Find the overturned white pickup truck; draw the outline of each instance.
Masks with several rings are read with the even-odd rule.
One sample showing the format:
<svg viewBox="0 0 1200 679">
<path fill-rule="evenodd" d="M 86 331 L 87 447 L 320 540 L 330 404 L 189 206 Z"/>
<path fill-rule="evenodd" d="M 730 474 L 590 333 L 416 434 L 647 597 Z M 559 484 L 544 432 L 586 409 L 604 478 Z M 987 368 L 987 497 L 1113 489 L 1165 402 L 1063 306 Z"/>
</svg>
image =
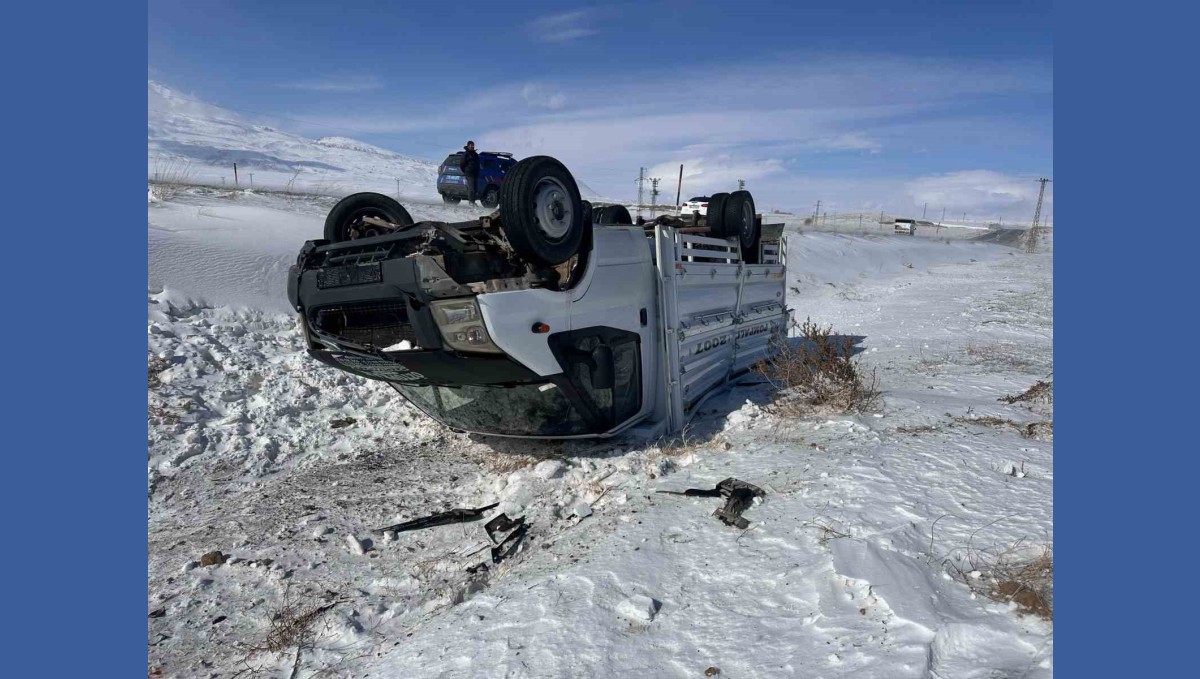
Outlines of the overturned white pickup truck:
<svg viewBox="0 0 1200 679">
<path fill-rule="evenodd" d="M 384 381 L 428 415 L 455 430 L 503 436 L 558 438 L 605 437 L 628 431 L 647 437 L 678 432 L 701 400 L 769 355 L 786 333 L 785 274 L 786 247 L 780 225 L 763 226 L 748 191 L 712 195 L 705 225 L 688 227 L 668 218 L 636 226 L 620 206 L 594 210 L 580 196 L 572 175 L 555 159 L 541 156 L 523 160 L 507 175 L 496 214 L 466 223 L 414 222 L 400 203 L 379 194 L 353 194 L 336 205 L 326 221 L 326 239 L 306 242 L 289 274 L 288 297 L 301 316 L 309 354 L 328 365 L 365 377 Z"/>
</svg>

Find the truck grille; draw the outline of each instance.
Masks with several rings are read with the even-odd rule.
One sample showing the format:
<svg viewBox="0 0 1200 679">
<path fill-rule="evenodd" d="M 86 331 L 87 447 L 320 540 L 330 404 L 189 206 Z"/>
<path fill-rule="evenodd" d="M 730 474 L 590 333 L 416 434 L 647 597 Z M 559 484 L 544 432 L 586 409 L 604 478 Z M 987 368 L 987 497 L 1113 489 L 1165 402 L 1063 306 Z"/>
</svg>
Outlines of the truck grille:
<svg viewBox="0 0 1200 679">
<path fill-rule="evenodd" d="M 416 336 L 408 319 L 406 306 L 402 303 L 368 303 L 364 304 L 342 305 L 319 308 L 312 313 L 310 319 L 317 331 L 359 345 L 370 345 L 378 349 L 384 349 L 405 340 L 415 344 Z"/>
<path fill-rule="evenodd" d="M 314 266 L 363 265 L 381 262 L 391 258 L 396 251 L 396 247 L 394 243 L 366 245 L 333 249 L 325 253 L 322 259 L 313 262 Z"/>
</svg>

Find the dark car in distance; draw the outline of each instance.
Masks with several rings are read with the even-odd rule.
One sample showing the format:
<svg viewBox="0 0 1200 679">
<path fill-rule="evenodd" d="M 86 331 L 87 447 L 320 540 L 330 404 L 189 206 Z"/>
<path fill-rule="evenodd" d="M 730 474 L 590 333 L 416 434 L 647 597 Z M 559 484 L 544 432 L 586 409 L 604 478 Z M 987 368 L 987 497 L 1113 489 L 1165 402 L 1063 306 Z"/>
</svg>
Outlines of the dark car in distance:
<svg viewBox="0 0 1200 679">
<path fill-rule="evenodd" d="M 479 156 L 479 174 L 476 186 L 477 197 L 484 207 L 493 208 L 499 204 L 500 187 L 509 171 L 516 163 L 511 153 L 480 151 Z M 437 188 L 445 203 L 456 204 L 468 197 L 468 188 L 460 168 L 463 152 L 449 154 L 438 169 Z"/>
</svg>

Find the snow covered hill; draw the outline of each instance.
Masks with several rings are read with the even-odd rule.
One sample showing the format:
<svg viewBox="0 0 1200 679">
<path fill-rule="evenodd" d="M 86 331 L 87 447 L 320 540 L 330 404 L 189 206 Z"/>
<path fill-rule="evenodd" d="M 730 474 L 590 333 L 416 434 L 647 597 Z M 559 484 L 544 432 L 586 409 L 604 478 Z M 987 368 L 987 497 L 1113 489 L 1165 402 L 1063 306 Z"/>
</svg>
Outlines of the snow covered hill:
<svg viewBox="0 0 1200 679">
<path fill-rule="evenodd" d="M 437 162 L 403 155 L 351 139 L 336 136 L 312 140 L 248 120 L 235 112 L 195 100 L 154 81 L 148 81 L 148 177 L 153 180 L 155 173 L 179 172 L 188 164 L 191 179 L 211 185 L 234 185 L 233 163 L 238 163 L 239 186 L 281 189 L 291 185 L 292 190 L 331 195 L 339 195 L 366 190 L 396 195 L 398 179 L 401 196 L 429 200 L 437 199 L 436 188 Z"/>
<path fill-rule="evenodd" d="M 148 81 L 148 179 L 173 177 L 213 186 L 234 187 L 233 163 L 238 165 L 238 186 L 291 191 L 338 197 L 358 191 L 373 191 L 395 196 L 398 191 L 402 202 L 441 203 L 436 190 L 437 166 L 445 156 L 433 160 L 410 157 L 351 138 L 332 136 L 312 140 L 249 120 L 241 114 L 191 98 L 155 81 Z M 610 202 L 591 189 L 581 177 L 576 177 L 583 199 Z M 446 148 L 447 155 L 459 149 Z"/>
</svg>

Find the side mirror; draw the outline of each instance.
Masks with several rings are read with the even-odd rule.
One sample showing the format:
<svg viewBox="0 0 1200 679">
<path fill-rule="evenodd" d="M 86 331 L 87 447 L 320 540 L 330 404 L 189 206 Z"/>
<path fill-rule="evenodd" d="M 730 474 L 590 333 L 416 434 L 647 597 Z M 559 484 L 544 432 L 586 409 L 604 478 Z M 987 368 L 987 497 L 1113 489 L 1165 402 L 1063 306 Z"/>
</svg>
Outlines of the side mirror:
<svg viewBox="0 0 1200 679">
<path fill-rule="evenodd" d="M 613 389 L 615 382 L 613 352 L 609 346 L 599 345 L 591 353 L 590 373 L 593 389 Z"/>
</svg>

